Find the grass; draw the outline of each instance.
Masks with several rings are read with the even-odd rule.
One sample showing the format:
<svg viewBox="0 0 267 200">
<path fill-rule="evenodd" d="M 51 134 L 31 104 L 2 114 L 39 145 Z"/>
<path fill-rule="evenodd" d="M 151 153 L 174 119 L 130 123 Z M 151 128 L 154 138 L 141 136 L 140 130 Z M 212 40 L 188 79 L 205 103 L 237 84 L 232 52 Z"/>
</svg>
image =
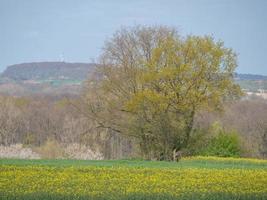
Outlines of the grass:
<svg viewBox="0 0 267 200">
<path fill-rule="evenodd" d="M 42 159 L 31 160 L 21 159 L 0 159 L 0 165 L 10 165 L 23 166 L 27 165 L 38 166 L 46 166 L 69 167 L 95 166 L 104 167 L 135 167 L 158 168 L 205 168 L 226 169 L 230 168 L 239 169 L 267 169 L 267 160 L 247 159 L 226 159 L 218 158 L 212 159 L 209 157 L 194 157 L 193 159 L 189 158 L 182 159 L 180 162 L 155 161 L 133 160 L 78 160 L 60 159 L 56 160 Z"/>
<path fill-rule="evenodd" d="M 267 199 L 267 161 L 254 159 L 219 158 L 213 157 L 194 157 L 190 158 L 186 158 L 177 163 L 172 162 L 132 160 L 91 161 L 77 160 L 30 160 L 8 159 L 0 159 L 0 199 L 7 200 L 32 200 L 36 199 L 51 200 L 85 200 L 89 199 L 98 200 L 169 200 L 179 199 L 184 200 L 191 200 L 195 199 L 206 200 L 262 200 Z"/>
</svg>

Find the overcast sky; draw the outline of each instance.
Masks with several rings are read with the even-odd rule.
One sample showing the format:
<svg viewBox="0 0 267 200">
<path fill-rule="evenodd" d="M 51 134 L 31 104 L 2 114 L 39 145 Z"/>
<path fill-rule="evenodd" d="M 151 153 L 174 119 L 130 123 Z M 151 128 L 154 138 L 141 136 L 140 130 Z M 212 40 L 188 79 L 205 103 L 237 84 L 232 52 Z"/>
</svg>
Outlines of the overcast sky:
<svg viewBox="0 0 267 200">
<path fill-rule="evenodd" d="M 100 54 L 104 41 L 111 36 L 114 31 L 122 26 L 128 26 L 140 24 L 145 25 L 167 25 L 174 26 L 179 30 L 182 35 L 192 34 L 197 35 L 211 35 L 216 39 L 224 40 L 226 46 L 234 49 L 238 54 L 239 67 L 237 68 L 237 72 L 259 74 L 267 74 L 267 0 L 127 0 L 31 0 L 0 0 L 0 71 L 3 71 L 8 65 L 25 62 L 42 61 L 59 61 L 64 57 L 65 62 L 90 62 Z"/>
</svg>

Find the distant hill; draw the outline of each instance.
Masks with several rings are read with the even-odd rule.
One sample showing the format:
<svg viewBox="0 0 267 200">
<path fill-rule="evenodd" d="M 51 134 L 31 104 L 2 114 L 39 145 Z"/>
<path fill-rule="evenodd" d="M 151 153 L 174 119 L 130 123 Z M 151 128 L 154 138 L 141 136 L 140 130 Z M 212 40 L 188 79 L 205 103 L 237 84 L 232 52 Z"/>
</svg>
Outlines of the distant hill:
<svg viewBox="0 0 267 200">
<path fill-rule="evenodd" d="M 78 63 L 56 62 L 34 62 L 30 63 L 26 63 L 11 65 L 7 67 L 5 71 L 1 75 L 1 79 L 9 79 L 17 81 L 34 80 L 62 80 L 66 79 L 73 80 L 85 80 L 89 74 L 93 72 L 96 64 L 90 63 Z M 235 80 L 267 80 L 267 76 L 261 75 L 247 74 L 243 74 L 235 73 Z"/>
<path fill-rule="evenodd" d="M 267 76 L 262 75 L 248 74 L 235 74 L 235 82 L 239 84 L 241 88 L 246 90 L 250 92 L 258 92 L 259 89 L 263 90 L 267 90 Z"/>
<path fill-rule="evenodd" d="M 257 81 L 267 80 L 267 76 L 262 75 L 248 74 L 240 74 L 236 73 L 235 76 L 236 80 L 251 80 L 255 81 L 259 80 Z"/>
<path fill-rule="evenodd" d="M 69 95 L 77 95 L 81 92 L 82 86 L 83 81 L 87 79 L 90 74 L 94 71 L 96 65 L 92 63 L 77 63 L 55 62 L 35 62 L 31 63 L 25 63 L 12 65 L 7 67 L 5 71 L 0 75 L 0 94 L 10 95 L 15 96 L 42 95 L 50 95 L 54 96 Z"/>
<path fill-rule="evenodd" d="M 12 65 L 7 67 L 5 71 L 1 74 L 2 78 L 6 78 L 18 81 L 29 80 L 61 80 L 65 79 L 76 80 L 85 80 L 90 72 L 92 72 L 94 69 L 95 64 L 89 63 L 77 63 L 55 62 L 35 62 L 33 63 L 25 63 Z"/>
<path fill-rule="evenodd" d="M 25 63 L 12 65 L 7 67 L 5 71 L 0 75 L 0 94 L 6 94 L 16 96 L 24 96 L 36 94 L 49 95 L 79 95 L 82 89 L 83 81 L 87 79 L 89 75 L 93 73 L 95 69 L 96 64 L 90 63 L 77 63 L 55 62 L 33 62 L 31 63 Z M 267 90 L 267 76 L 260 75 L 246 74 L 241 74 L 235 73 L 235 81 L 245 90 L 255 92 L 259 89 Z"/>
</svg>

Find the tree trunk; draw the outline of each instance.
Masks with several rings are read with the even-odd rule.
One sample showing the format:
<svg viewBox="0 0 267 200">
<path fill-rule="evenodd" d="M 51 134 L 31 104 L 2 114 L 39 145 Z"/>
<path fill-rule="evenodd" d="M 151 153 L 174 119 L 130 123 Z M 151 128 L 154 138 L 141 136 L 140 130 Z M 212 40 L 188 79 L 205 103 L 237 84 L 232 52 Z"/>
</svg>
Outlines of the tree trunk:
<svg viewBox="0 0 267 200">
<path fill-rule="evenodd" d="M 190 138 L 191 132 L 193 128 L 194 122 L 195 110 L 193 109 L 190 114 L 187 122 L 187 126 L 185 132 L 185 137 L 186 135 L 185 140 L 183 143 L 183 148 L 186 148 L 188 144 Z"/>
<path fill-rule="evenodd" d="M 173 152 L 173 160 L 174 162 L 178 162 L 182 157 L 182 151 L 181 150 L 177 151 L 177 149 L 174 149 Z"/>
</svg>

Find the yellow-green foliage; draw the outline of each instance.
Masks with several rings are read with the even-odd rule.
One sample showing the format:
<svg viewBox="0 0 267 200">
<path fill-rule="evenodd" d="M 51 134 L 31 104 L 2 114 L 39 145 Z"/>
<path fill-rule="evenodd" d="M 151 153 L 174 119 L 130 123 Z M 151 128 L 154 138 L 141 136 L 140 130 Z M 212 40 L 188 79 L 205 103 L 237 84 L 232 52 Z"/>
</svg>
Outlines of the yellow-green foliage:
<svg viewBox="0 0 267 200">
<path fill-rule="evenodd" d="M 166 106 L 161 108 L 164 110 L 172 109 L 180 112 L 193 110 L 193 106 L 196 110 L 202 107 L 207 107 L 211 108 L 221 105 L 223 98 L 230 94 L 240 95 L 240 89 L 233 81 L 233 73 L 236 67 L 236 55 L 231 49 L 225 48 L 222 42 L 215 42 L 212 37 L 205 37 L 189 36 L 184 39 L 169 37 L 161 41 L 155 49 L 153 49 L 151 59 L 147 61 L 144 69 L 141 69 L 138 80 L 142 84 L 144 89 L 136 92 L 130 100 L 128 109 L 137 111 L 135 106 L 145 101 L 157 105 L 157 104 Z"/>
</svg>

